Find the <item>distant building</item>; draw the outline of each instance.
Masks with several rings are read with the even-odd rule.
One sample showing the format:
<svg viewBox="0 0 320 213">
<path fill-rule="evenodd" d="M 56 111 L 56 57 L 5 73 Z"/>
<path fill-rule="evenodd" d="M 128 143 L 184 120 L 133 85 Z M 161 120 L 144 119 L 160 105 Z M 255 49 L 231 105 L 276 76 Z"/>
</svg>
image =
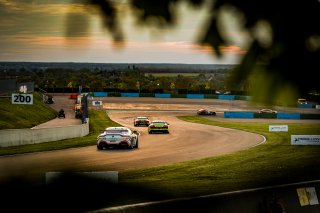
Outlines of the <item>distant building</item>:
<svg viewBox="0 0 320 213">
<path fill-rule="evenodd" d="M 23 83 L 18 83 L 18 91 L 24 93 L 29 93 L 34 92 L 34 82 L 25 82 Z"/>
<path fill-rule="evenodd" d="M 15 79 L 10 79 L 8 80 L 0 80 L 0 94 L 5 94 L 14 92 L 29 93 L 34 92 L 34 82 L 31 82 L 17 83 Z"/>
<path fill-rule="evenodd" d="M 7 80 L 0 80 L 0 94 L 4 94 L 14 92 L 18 91 L 17 90 L 17 83 L 15 79 L 9 79 Z"/>
</svg>

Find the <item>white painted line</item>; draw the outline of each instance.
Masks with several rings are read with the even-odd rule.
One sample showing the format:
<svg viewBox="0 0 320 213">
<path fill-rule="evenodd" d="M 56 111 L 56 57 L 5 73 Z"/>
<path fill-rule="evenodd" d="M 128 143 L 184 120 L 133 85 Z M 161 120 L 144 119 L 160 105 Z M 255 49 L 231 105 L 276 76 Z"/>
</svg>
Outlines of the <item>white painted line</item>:
<svg viewBox="0 0 320 213">
<path fill-rule="evenodd" d="M 251 147 L 250 148 L 258 146 L 262 144 L 266 143 L 266 139 L 265 136 L 261 135 L 260 135 L 263 139 L 260 143 L 256 144 Z"/>
</svg>

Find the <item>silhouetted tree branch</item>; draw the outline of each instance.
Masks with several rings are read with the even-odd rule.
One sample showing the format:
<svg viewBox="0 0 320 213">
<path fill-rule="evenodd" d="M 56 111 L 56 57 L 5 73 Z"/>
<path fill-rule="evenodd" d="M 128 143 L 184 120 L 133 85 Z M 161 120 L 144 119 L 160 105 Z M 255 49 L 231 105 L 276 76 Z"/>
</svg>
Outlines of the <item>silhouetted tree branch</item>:
<svg viewBox="0 0 320 213">
<path fill-rule="evenodd" d="M 237 67 L 230 79 L 230 85 L 240 87 L 246 85 L 252 85 L 248 88 L 253 88 L 252 93 L 256 101 L 271 104 L 276 104 L 279 102 L 289 102 L 312 91 L 320 93 L 320 85 L 318 75 L 320 68 L 320 29 L 319 25 L 320 15 L 320 2 L 316 0 L 293 1 L 259 0 L 261 1 L 251 0 L 242 1 L 236 0 L 155 0 L 150 1 L 144 0 L 132 0 L 128 3 L 137 11 L 136 15 L 140 22 L 162 26 L 174 25 L 176 22 L 177 4 L 183 1 L 188 2 L 196 8 L 209 5 L 210 17 L 208 15 L 207 26 L 203 35 L 200 41 L 201 44 L 213 46 L 213 54 L 222 55 L 220 48 L 227 43 L 219 30 L 218 22 L 221 12 L 226 6 L 235 8 L 245 19 L 244 27 L 249 33 L 252 39 L 252 43 L 241 63 Z M 116 40 L 122 39 L 121 27 L 117 26 L 116 11 L 113 6 L 117 1 L 105 0 L 91 0 L 91 3 L 100 6 L 104 14 L 106 25 Z M 269 37 L 272 39 L 266 44 L 255 32 L 261 23 L 270 28 Z"/>
</svg>

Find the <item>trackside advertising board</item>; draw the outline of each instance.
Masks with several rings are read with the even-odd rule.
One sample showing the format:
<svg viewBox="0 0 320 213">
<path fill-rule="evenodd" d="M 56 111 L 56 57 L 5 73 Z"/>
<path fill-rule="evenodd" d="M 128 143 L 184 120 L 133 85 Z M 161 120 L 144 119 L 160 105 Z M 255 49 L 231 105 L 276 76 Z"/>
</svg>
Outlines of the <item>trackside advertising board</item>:
<svg viewBox="0 0 320 213">
<path fill-rule="evenodd" d="M 288 125 L 269 125 L 269 132 L 288 132 Z"/>
<path fill-rule="evenodd" d="M 291 135 L 291 145 L 320 145 L 320 135 Z"/>
<path fill-rule="evenodd" d="M 102 101 L 92 101 L 92 105 L 95 106 L 102 106 Z"/>
</svg>

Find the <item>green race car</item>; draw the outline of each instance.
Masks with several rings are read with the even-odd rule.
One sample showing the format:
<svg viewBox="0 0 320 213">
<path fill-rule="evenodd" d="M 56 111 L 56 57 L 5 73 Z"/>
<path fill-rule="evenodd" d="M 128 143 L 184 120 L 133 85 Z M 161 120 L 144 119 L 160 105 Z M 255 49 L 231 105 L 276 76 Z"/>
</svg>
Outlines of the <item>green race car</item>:
<svg viewBox="0 0 320 213">
<path fill-rule="evenodd" d="M 148 127 L 148 133 L 151 134 L 155 132 L 167 133 L 168 135 L 169 131 L 169 125 L 166 121 L 160 120 L 156 120 L 152 121 Z"/>
</svg>

